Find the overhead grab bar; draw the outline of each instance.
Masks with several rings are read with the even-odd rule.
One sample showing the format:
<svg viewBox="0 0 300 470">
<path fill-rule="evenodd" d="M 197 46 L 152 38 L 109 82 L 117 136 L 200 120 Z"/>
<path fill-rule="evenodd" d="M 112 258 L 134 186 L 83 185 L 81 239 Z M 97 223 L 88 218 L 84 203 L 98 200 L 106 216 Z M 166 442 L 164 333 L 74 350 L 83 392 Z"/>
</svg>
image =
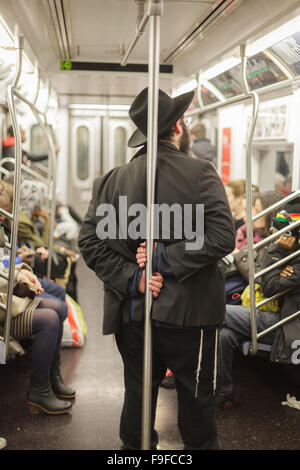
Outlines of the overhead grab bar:
<svg viewBox="0 0 300 470">
<path fill-rule="evenodd" d="M 200 78 L 200 71 L 197 75 L 197 97 L 199 104 L 200 109 L 203 109 L 203 103 L 201 90 L 202 84 Z"/>
<path fill-rule="evenodd" d="M 240 45 L 241 67 L 241 78 L 245 93 L 245 95 L 251 97 L 253 101 L 252 118 L 247 141 L 245 159 L 246 157 L 246 204 L 247 226 L 247 239 L 248 253 L 249 275 L 250 307 L 251 333 L 252 343 L 251 354 L 257 354 L 257 326 L 256 317 L 255 294 L 255 274 L 253 238 L 252 202 L 252 186 L 251 163 L 252 142 L 258 114 L 259 104 L 259 99 L 257 93 L 250 91 L 249 85 L 247 81 L 246 66 L 247 66 L 246 49 L 245 45 Z"/>
<path fill-rule="evenodd" d="M 34 105 L 36 104 L 40 89 L 40 71 L 37 64 L 36 63 L 35 67 L 37 78 L 37 83 L 35 93 L 32 100 L 32 104 Z"/>
<path fill-rule="evenodd" d="M 149 0 L 149 4 L 147 13 L 143 17 L 140 23 L 137 27 L 136 33 L 130 43 L 124 57 L 121 62 L 121 66 L 126 66 L 129 58 L 140 37 L 142 36 L 145 31 L 145 29 L 151 16 L 162 16 L 162 0 Z"/>
</svg>

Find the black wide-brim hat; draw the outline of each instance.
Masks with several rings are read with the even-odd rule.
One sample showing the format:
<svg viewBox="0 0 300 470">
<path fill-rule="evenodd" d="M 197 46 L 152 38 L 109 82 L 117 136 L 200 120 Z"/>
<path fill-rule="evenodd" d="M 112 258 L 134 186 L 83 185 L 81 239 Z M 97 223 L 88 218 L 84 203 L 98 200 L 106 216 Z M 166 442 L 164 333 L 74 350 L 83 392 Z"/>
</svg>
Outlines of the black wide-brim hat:
<svg viewBox="0 0 300 470">
<path fill-rule="evenodd" d="M 158 137 L 173 126 L 177 121 L 185 112 L 191 103 L 194 96 L 194 91 L 186 93 L 174 98 L 171 97 L 160 89 L 159 88 L 158 111 Z M 134 100 L 129 110 L 129 116 L 136 126 L 137 128 L 128 141 L 128 146 L 134 148 L 144 145 L 147 141 L 147 129 L 148 107 L 148 88 L 144 88 L 137 96 Z"/>
</svg>

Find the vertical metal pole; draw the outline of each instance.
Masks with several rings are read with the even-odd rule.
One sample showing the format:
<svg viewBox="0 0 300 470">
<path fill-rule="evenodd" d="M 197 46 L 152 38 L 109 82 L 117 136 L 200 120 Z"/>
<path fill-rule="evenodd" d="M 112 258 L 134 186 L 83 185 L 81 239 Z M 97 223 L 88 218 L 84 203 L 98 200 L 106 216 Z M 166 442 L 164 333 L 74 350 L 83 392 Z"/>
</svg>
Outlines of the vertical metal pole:
<svg viewBox="0 0 300 470">
<path fill-rule="evenodd" d="M 142 449 L 147 450 L 151 448 L 151 413 L 152 391 L 152 329 L 151 318 L 152 294 L 148 288 L 148 284 L 152 274 L 153 240 L 154 210 L 155 184 L 157 153 L 158 131 L 157 132 L 158 112 L 159 72 L 160 42 L 160 23 L 161 7 L 160 10 L 150 11 L 149 53 L 148 100 L 148 118 L 147 141 L 147 243 L 146 287 L 145 298 L 144 346 L 143 388 L 142 425 Z M 159 4 L 162 2 L 153 2 Z"/>
<path fill-rule="evenodd" d="M 246 206 L 247 228 L 247 239 L 248 253 L 249 275 L 250 305 L 251 336 L 252 340 L 251 354 L 257 354 L 257 329 L 256 312 L 255 289 L 255 274 L 253 240 L 252 197 L 252 185 L 251 162 L 252 143 L 258 112 L 259 101 L 258 96 L 255 92 L 251 92 L 247 80 L 246 69 L 247 61 L 245 53 L 245 46 L 241 45 L 240 49 L 241 61 L 241 68 L 242 82 L 244 86 L 245 92 L 247 94 L 253 98 L 252 120 L 249 131 L 246 147 Z"/>
<path fill-rule="evenodd" d="M 47 279 L 50 280 L 51 276 L 51 267 L 53 251 L 53 237 L 55 222 L 56 200 L 56 154 L 52 138 L 49 131 L 47 121 L 46 115 L 44 115 L 45 122 L 43 122 L 38 112 L 35 107 L 31 107 L 32 111 L 35 116 L 37 121 L 41 127 L 44 132 L 48 144 L 49 150 L 49 160 L 50 166 L 48 174 L 49 188 L 51 187 L 51 203 L 50 222 L 50 226 L 49 231 L 50 231 L 48 251 L 47 276 Z"/>
<path fill-rule="evenodd" d="M 16 73 L 12 85 L 9 85 L 7 89 L 7 101 L 12 123 L 15 139 L 15 169 L 13 195 L 13 215 L 11 233 L 11 238 L 10 242 L 11 246 L 9 261 L 9 275 L 7 297 L 7 312 L 4 330 L 4 340 L 6 348 L 6 357 L 8 356 L 9 350 L 9 344 L 11 320 L 12 300 L 13 290 L 14 286 L 15 266 L 16 249 L 18 234 L 18 224 L 19 212 L 20 194 L 21 172 L 22 153 L 20 129 L 17 119 L 15 105 L 13 96 L 14 88 L 17 84 L 22 70 L 22 54 L 24 42 L 24 39 L 21 35 L 17 40 L 17 58 Z"/>
</svg>

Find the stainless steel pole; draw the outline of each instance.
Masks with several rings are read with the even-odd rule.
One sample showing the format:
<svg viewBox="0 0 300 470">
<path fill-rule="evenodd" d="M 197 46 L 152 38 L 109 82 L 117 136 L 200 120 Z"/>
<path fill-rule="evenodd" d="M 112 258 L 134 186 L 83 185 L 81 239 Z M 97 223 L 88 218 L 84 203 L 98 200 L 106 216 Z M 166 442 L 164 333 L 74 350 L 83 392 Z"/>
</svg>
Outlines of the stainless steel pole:
<svg viewBox="0 0 300 470">
<path fill-rule="evenodd" d="M 244 84 L 245 93 L 253 98 L 253 102 L 252 119 L 246 147 L 246 206 L 247 228 L 248 264 L 249 262 L 249 279 L 250 301 L 251 339 L 252 337 L 252 343 L 251 354 L 256 354 L 257 350 L 257 329 L 256 314 L 255 291 L 255 271 L 254 260 L 253 237 L 252 203 L 252 179 L 251 168 L 252 170 L 251 160 L 252 142 L 256 123 L 258 114 L 258 107 L 259 103 L 258 96 L 255 92 L 251 92 L 248 85 L 246 71 L 247 59 L 245 53 L 245 45 L 240 45 L 242 83 Z"/>
<path fill-rule="evenodd" d="M 157 132 L 158 112 L 159 72 L 160 44 L 160 16 L 162 13 L 161 2 L 155 1 L 149 8 L 150 21 L 149 44 L 149 63 L 148 86 L 148 118 L 147 141 L 147 254 L 146 277 L 145 308 L 144 337 L 144 356 L 143 379 L 142 429 L 142 449 L 147 450 L 151 448 L 151 425 L 152 381 L 152 327 L 151 320 L 152 294 L 148 288 L 148 284 L 152 274 L 153 240 L 155 183 L 157 154 L 158 130 Z"/>
<path fill-rule="evenodd" d="M 9 273 L 7 297 L 7 313 L 4 330 L 4 339 L 6 350 L 6 357 L 8 356 L 9 350 L 10 327 L 11 323 L 12 298 L 14 285 L 16 248 L 18 235 L 18 225 L 19 211 L 20 193 L 21 171 L 22 154 L 20 128 L 17 121 L 15 105 L 13 95 L 14 91 L 14 87 L 16 87 L 22 70 L 22 53 L 24 45 L 24 39 L 21 35 L 17 40 L 17 58 L 16 73 L 12 84 L 7 87 L 7 101 L 12 123 L 15 140 L 15 168 L 13 194 L 13 208 L 12 215 L 13 215 L 11 231 L 11 238 L 10 243 L 11 247 L 9 261 Z"/>
</svg>

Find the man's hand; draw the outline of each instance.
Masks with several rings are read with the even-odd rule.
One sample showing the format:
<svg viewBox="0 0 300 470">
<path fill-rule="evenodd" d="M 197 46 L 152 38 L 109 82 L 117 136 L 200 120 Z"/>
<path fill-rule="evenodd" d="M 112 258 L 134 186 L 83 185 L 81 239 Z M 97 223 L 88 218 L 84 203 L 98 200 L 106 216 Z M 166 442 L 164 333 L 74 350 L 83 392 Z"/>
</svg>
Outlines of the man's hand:
<svg viewBox="0 0 300 470">
<path fill-rule="evenodd" d="M 37 294 L 35 295 L 40 295 L 44 290 L 41 285 L 36 275 L 35 275 L 31 272 L 24 269 L 21 269 L 18 274 L 17 278 L 17 282 L 19 283 L 23 282 L 28 283 L 28 281 L 36 287 L 35 293 Z"/>
<path fill-rule="evenodd" d="M 137 250 L 136 258 L 140 268 L 144 268 L 147 262 L 147 253 L 146 242 L 142 242 L 144 243 L 141 243 L 139 248 Z M 154 252 L 157 246 L 157 242 L 155 242 L 154 245 Z"/>
<path fill-rule="evenodd" d="M 297 246 L 296 237 L 292 236 L 281 235 L 275 242 L 275 244 L 280 246 L 286 250 L 287 251 L 293 251 Z"/>
<path fill-rule="evenodd" d="M 280 274 L 280 277 L 288 277 L 293 275 L 294 271 L 293 267 L 291 266 L 287 266 L 284 268 L 283 269 Z"/>
<path fill-rule="evenodd" d="M 153 273 L 149 281 L 149 288 L 152 292 L 153 298 L 157 298 L 163 285 L 163 276 L 159 273 Z M 146 285 L 146 277 L 145 270 L 143 270 L 141 279 L 139 285 L 139 292 L 143 294 L 145 293 Z"/>
</svg>

